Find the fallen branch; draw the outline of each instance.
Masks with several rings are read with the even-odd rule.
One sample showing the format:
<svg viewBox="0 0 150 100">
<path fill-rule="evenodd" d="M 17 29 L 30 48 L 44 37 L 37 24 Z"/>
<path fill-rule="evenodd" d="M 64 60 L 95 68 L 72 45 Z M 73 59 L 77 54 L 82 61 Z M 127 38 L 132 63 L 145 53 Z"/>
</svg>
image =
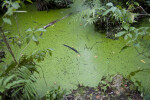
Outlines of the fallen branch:
<svg viewBox="0 0 150 100">
<path fill-rule="evenodd" d="M 58 22 L 70 16 L 72 13 L 69 13 L 69 14 L 60 19 L 55 20 L 51 22 L 42 28 L 44 28 L 45 29 Z M 41 32 L 40 36 L 42 36 L 43 33 Z"/>
<path fill-rule="evenodd" d="M 137 14 L 135 15 L 142 16 L 150 16 L 150 14 L 148 14 L 142 6 L 139 6 L 136 8 L 132 10 L 139 9 L 141 9 L 143 12 L 143 14 Z"/>
</svg>

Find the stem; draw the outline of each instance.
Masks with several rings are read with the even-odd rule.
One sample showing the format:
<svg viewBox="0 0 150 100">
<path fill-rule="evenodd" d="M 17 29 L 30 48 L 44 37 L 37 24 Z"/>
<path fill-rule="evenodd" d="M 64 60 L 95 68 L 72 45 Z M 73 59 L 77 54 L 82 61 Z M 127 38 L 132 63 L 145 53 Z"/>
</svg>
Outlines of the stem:
<svg viewBox="0 0 150 100">
<path fill-rule="evenodd" d="M 11 48 L 9 44 L 3 31 L 1 27 L 0 26 L 0 30 L 2 38 L 5 43 L 7 48 L 11 55 L 15 63 L 17 64 L 17 62 L 15 58 L 14 53 L 13 53 Z"/>
<path fill-rule="evenodd" d="M 30 43 L 30 41 L 20 53 L 20 57 L 21 56 L 23 51 L 29 46 Z"/>
<path fill-rule="evenodd" d="M 20 27 L 19 29 L 19 24 L 17 20 L 17 15 L 16 13 L 15 18 L 16 22 L 18 31 L 19 37 L 20 35 L 20 29 L 19 31 Z"/>
</svg>

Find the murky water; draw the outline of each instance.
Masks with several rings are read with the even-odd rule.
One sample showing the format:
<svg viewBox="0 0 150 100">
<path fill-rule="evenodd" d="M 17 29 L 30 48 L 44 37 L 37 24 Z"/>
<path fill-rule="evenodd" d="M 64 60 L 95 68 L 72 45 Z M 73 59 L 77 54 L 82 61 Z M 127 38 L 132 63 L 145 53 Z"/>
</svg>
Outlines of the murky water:
<svg viewBox="0 0 150 100">
<path fill-rule="evenodd" d="M 52 57 L 48 55 L 45 60 L 41 63 L 39 63 L 42 67 L 45 78 L 48 86 L 46 86 L 43 78 L 41 69 L 39 67 L 40 75 L 37 75 L 38 79 L 38 85 L 37 83 L 39 94 L 42 95 L 49 89 L 53 86 L 60 86 L 68 91 L 76 88 L 78 84 L 81 84 L 89 86 L 96 86 L 99 82 L 102 76 L 110 74 L 115 74 L 119 73 L 125 75 L 140 68 L 149 68 L 149 60 L 144 58 L 143 56 L 139 56 L 135 49 L 132 47 L 127 49 L 120 53 L 121 48 L 128 42 L 121 39 L 117 40 L 113 40 L 106 38 L 104 34 L 100 33 L 94 31 L 94 26 L 90 25 L 84 26 L 84 22 L 77 21 L 73 21 L 73 15 L 59 22 L 52 26 L 47 28 L 47 31 L 43 35 L 43 39 L 40 40 L 40 44 L 36 47 L 35 43 L 30 43 L 28 47 L 24 50 L 22 52 L 19 48 L 13 47 L 16 56 L 19 57 L 20 54 L 30 54 L 36 50 L 42 50 L 46 48 L 52 48 L 54 49 Z M 61 18 L 65 16 L 71 12 L 71 10 L 67 9 L 55 10 L 51 10 L 47 13 L 46 11 L 38 12 L 34 6 L 28 6 L 28 13 L 17 14 L 17 19 L 18 27 L 14 18 L 13 19 L 13 26 L 6 26 L 5 29 L 9 30 L 15 33 L 19 33 L 24 36 L 26 34 L 25 30 L 29 28 L 38 28 L 42 27 L 46 25 L 50 22 Z M 145 86 L 147 82 L 146 81 L 148 77 L 145 73 L 141 73 L 135 77 L 141 81 L 143 86 Z M 68 48 L 63 45 L 64 44 L 74 48 L 79 51 L 80 55 Z M 146 63 L 141 62 L 142 59 L 144 59 Z M 10 56 L 7 54 L 7 58 Z"/>
</svg>

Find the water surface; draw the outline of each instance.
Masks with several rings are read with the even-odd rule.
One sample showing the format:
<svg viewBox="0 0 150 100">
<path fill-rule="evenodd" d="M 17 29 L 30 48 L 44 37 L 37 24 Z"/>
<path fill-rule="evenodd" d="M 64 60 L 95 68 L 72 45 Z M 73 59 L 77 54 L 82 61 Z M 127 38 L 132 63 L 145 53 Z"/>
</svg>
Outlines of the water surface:
<svg viewBox="0 0 150 100">
<path fill-rule="evenodd" d="M 36 75 L 38 79 L 37 85 L 38 87 L 37 89 L 39 94 L 42 95 L 48 90 L 52 87 L 60 86 L 68 91 L 77 88 L 77 84 L 82 84 L 88 86 L 97 86 L 100 80 L 103 75 L 107 75 L 121 73 L 119 74 L 127 75 L 131 72 L 136 70 L 140 68 L 149 68 L 149 60 L 144 58 L 143 56 L 139 55 L 133 47 L 127 49 L 120 53 L 121 48 L 128 42 L 122 39 L 116 40 L 112 40 L 105 37 L 104 33 L 95 32 L 93 25 L 84 26 L 84 22 L 78 21 L 73 21 L 73 15 L 59 22 L 52 26 L 47 28 L 47 31 L 43 35 L 42 39 L 40 39 L 40 43 L 37 47 L 32 41 L 27 48 L 22 51 L 18 48 L 12 46 L 16 57 L 18 57 L 22 54 L 30 54 L 36 50 L 43 50 L 47 48 L 53 48 L 53 53 L 51 57 L 47 55 L 45 60 L 41 63 L 38 64 L 42 66 L 43 71 L 39 67 L 40 75 Z M 24 37 L 26 33 L 25 30 L 29 28 L 40 28 L 57 19 L 59 19 L 65 16 L 71 12 L 71 9 L 51 10 L 47 13 L 46 11 L 39 12 L 41 11 L 36 11 L 35 5 L 31 6 L 29 5 L 27 9 L 28 12 L 26 13 L 17 14 L 17 23 L 14 18 L 12 18 L 13 22 L 13 26 L 5 26 L 5 30 L 9 30 L 14 33 L 18 34 L 19 33 Z M 141 73 L 135 76 L 141 81 L 143 86 L 146 86 L 147 82 L 146 81 L 148 77 L 145 73 Z M 79 51 L 80 55 L 68 48 L 63 45 L 64 44 L 74 48 Z M 48 85 L 46 87 L 43 77 L 42 73 L 44 73 L 45 78 Z M 7 54 L 7 58 L 11 59 L 9 54 Z M 141 62 L 142 58 L 146 63 Z M 17 24 L 15 24 L 18 23 L 18 27 Z M 22 47 L 23 48 L 26 46 Z"/>
</svg>

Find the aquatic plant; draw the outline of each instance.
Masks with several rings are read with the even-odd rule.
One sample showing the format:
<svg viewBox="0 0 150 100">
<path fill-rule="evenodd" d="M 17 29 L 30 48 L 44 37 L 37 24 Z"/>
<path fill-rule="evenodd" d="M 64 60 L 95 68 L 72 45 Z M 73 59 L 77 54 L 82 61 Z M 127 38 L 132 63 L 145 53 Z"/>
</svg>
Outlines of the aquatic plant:
<svg viewBox="0 0 150 100">
<path fill-rule="evenodd" d="M 90 24 L 94 24 L 96 28 L 96 29 L 103 30 L 106 34 L 106 36 L 112 39 L 117 39 L 122 37 L 127 41 L 126 45 L 125 45 L 121 48 L 120 53 L 124 50 L 132 46 L 132 44 L 135 48 L 138 54 L 143 56 L 144 57 L 149 59 L 150 57 L 150 52 L 149 31 L 150 27 L 140 27 L 140 28 L 133 26 L 138 23 L 140 18 L 147 17 L 149 18 L 150 14 L 143 8 L 140 4 L 143 4 L 140 2 L 147 2 L 145 1 L 137 0 L 136 2 L 133 0 L 128 1 L 124 0 L 121 0 L 121 2 L 116 2 L 120 0 L 109 0 L 109 2 L 106 0 L 84 0 L 82 4 L 84 7 L 78 14 L 74 16 L 74 19 L 77 20 L 83 20 L 86 22 L 85 25 Z M 148 86 L 145 90 L 144 88 L 142 92 L 149 92 L 149 87 Z M 137 49 L 141 47 L 144 49 L 141 52 Z M 146 69 L 147 74 L 149 75 L 149 73 L 150 69 Z M 144 72 L 145 74 L 145 70 L 141 70 L 140 72 Z M 140 60 L 144 63 L 146 62 L 144 60 Z M 140 81 L 137 78 L 137 83 Z M 140 84 L 139 82 L 139 86 L 140 87 L 141 87 Z M 132 75 L 135 76 L 136 74 Z"/>
</svg>

